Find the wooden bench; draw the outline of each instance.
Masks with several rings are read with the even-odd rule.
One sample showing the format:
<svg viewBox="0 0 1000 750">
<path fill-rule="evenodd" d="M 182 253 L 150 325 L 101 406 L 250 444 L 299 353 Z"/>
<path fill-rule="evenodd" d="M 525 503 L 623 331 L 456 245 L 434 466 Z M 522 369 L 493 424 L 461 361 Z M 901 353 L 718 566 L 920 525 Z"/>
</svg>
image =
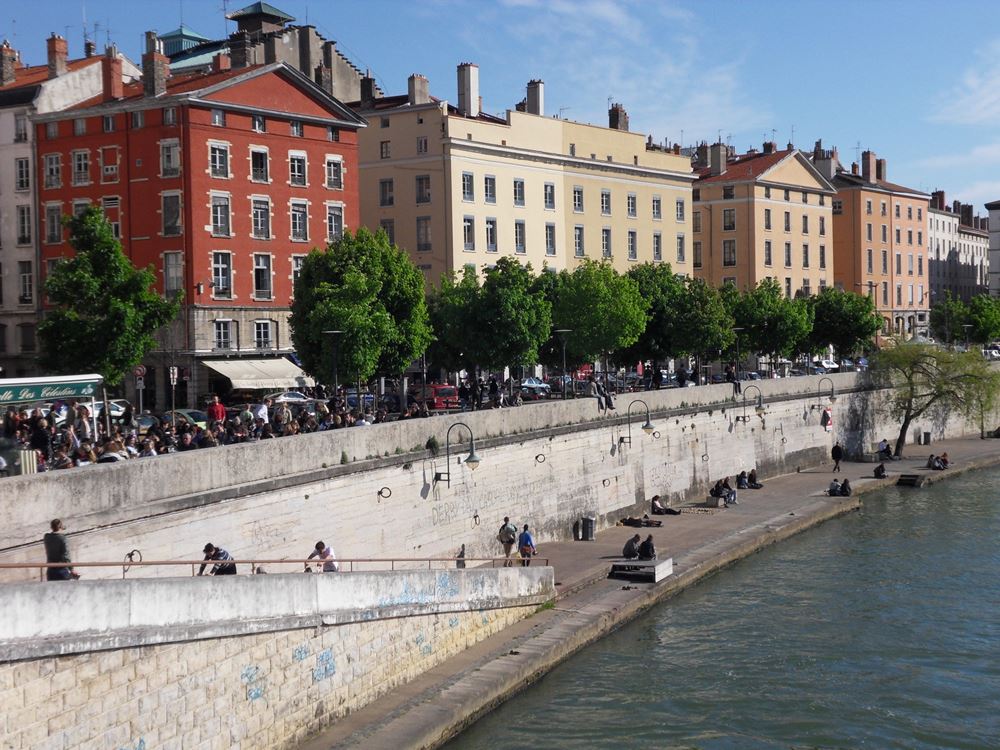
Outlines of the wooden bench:
<svg viewBox="0 0 1000 750">
<path fill-rule="evenodd" d="M 672 557 L 655 560 L 619 560 L 612 563 L 610 573 L 610 577 L 622 577 L 648 579 L 655 583 L 671 575 L 673 571 Z"/>
</svg>

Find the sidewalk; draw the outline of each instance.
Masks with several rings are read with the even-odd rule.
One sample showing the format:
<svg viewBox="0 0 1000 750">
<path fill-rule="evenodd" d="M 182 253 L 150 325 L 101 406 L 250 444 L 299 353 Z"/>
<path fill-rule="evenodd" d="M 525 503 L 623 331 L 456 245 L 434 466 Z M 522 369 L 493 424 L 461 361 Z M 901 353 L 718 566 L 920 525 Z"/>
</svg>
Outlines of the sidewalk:
<svg viewBox="0 0 1000 750">
<path fill-rule="evenodd" d="M 761 477 L 764 489 L 739 491 L 739 504 L 730 508 L 688 512 L 675 516 L 656 516 L 665 523 L 661 528 L 614 527 L 598 533 L 594 542 L 562 542 L 539 545 L 539 555 L 548 558 L 555 571 L 558 594 L 555 608 L 540 612 L 475 645 L 355 713 L 338 720 L 333 727 L 301 746 L 303 750 L 327 750 L 362 747 L 371 750 L 437 747 L 517 691 L 522 689 L 567 657 L 668 596 L 763 547 L 861 506 L 857 496 L 895 483 L 901 473 L 925 475 L 932 481 L 1000 462 L 1000 440 L 957 439 L 925 446 L 908 446 L 909 456 L 885 464 L 890 477 L 878 481 L 871 477 L 876 464 L 844 462 L 838 479 L 849 478 L 855 493 L 851 498 L 831 498 L 825 494 L 832 475 L 832 463 L 776 478 Z M 673 557 L 674 575 L 656 585 L 607 579 L 610 560 L 619 558 L 623 544 L 634 533 L 653 534 L 659 558 Z M 948 452 L 954 468 L 941 472 L 925 469 L 928 454 Z"/>
</svg>

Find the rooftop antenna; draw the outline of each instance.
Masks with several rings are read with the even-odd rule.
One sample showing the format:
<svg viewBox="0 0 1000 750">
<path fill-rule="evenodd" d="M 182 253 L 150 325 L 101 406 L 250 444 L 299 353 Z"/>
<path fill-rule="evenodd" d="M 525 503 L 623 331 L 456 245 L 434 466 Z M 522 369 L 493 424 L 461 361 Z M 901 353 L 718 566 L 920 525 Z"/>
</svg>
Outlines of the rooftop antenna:
<svg viewBox="0 0 1000 750">
<path fill-rule="evenodd" d="M 572 107 L 568 106 L 563 106 L 565 107 L 560 107 L 558 111 L 558 119 L 563 119 L 563 113 L 564 111 L 568 111 L 572 109 Z"/>
<path fill-rule="evenodd" d="M 790 142 L 793 146 L 794 145 L 795 139 L 795 127 L 793 124 L 791 127 L 791 133 Z"/>
<path fill-rule="evenodd" d="M 179 16 L 180 26 L 183 27 L 184 23 L 184 13 L 183 0 L 178 0 L 179 12 Z"/>
<path fill-rule="evenodd" d="M 730 132 L 728 135 L 727 133 L 726 143 L 728 148 L 731 144 L 731 140 L 732 136 Z"/>
<path fill-rule="evenodd" d="M 222 0 L 223 21 L 224 25 L 224 34 L 227 39 L 229 35 L 228 0 Z"/>
<path fill-rule="evenodd" d="M 82 20 L 83 28 L 83 36 L 85 47 L 86 49 L 86 45 L 89 40 L 88 35 L 88 27 L 86 15 L 86 5 L 85 1 L 81 3 Z"/>
<path fill-rule="evenodd" d="M 717 143 L 721 143 L 722 141 L 721 133 L 721 129 L 720 128 L 717 132 Z"/>
<path fill-rule="evenodd" d="M 771 132 L 771 143 L 775 142 L 776 136 L 776 129 L 772 127 Z"/>
<path fill-rule="evenodd" d="M 682 149 L 684 146 L 684 131 L 685 130 L 681 129 L 680 134 L 680 145 Z"/>
<path fill-rule="evenodd" d="M 856 157 L 855 161 L 860 164 L 861 158 L 860 160 L 861 146 L 860 141 L 857 141 L 856 144 L 855 149 L 856 153 Z"/>
</svg>

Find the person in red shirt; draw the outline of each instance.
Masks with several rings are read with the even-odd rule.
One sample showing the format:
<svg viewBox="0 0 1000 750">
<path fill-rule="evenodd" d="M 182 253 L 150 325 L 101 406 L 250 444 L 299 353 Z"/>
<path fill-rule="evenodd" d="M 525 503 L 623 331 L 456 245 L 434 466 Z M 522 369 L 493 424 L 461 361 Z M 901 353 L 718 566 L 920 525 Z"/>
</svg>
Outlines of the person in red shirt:
<svg viewBox="0 0 1000 750">
<path fill-rule="evenodd" d="M 218 395 L 213 395 L 212 402 L 207 408 L 206 412 L 211 422 L 224 422 L 226 418 L 226 409 L 221 403 Z"/>
</svg>

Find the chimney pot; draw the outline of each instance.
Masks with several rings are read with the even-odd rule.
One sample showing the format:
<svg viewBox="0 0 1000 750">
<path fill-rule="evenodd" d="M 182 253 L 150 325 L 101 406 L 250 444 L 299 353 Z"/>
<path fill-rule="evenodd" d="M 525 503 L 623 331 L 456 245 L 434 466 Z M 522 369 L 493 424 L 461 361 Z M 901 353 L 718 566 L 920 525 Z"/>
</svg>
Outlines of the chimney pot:
<svg viewBox="0 0 1000 750">
<path fill-rule="evenodd" d="M 115 44 L 106 48 L 105 55 L 102 61 L 102 88 L 104 101 L 112 101 L 122 99 L 124 95 L 123 72 L 123 65 Z"/>
<path fill-rule="evenodd" d="M 709 146 L 709 160 L 710 174 L 714 176 L 725 174 L 727 165 L 728 149 L 726 145 L 722 143 L 716 143 Z"/>
<path fill-rule="evenodd" d="M 776 148 L 776 144 L 772 141 L 765 141 L 763 144 L 763 154 L 771 154 L 775 152 Z"/>
<path fill-rule="evenodd" d="M 537 79 L 531 79 L 527 85 L 526 112 L 544 117 L 544 81 Z"/>
<path fill-rule="evenodd" d="M 227 54 L 219 53 L 212 58 L 212 71 L 217 72 L 228 71 L 232 68 L 231 59 Z"/>
<path fill-rule="evenodd" d="M 854 175 L 858 175 L 859 171 L 859 167 L 857 162 L 852 162 L 851 167 L 851 173 Z"/>
<path fill-rule="evenodd" d="M 408 79 L 408 100 L 410 105 L 419 105 L 426 104 L 430 102 L 428 78 L 420 74 L 412 74 Z"/>
<path fill-rule="evenodd" d="M 887 174 L 886 161 L 883 157 L 883 159 L 876 159 L 876 176 L 878 180 L 887 180 Z"/>
<path fill-rule="evenodd" d="M 144 95 L 151 97 L 157 97 L 165 94 L 169 75 L 169 59 L 163 53 L 163 43 L 152 30 L 145 33 L 146 49 L 142 59 Z M 213 70 L 215 62 L 213 59 Z"/>
<path fill-rule="evenodd" d="M 480 110 L 479 81 L 479 70 L 478 65 L 471 63 L 460 63 L 457 68 L 458 90 L 458 108 L 463 115 L 473 118 L 478 117 Z"/>
<path fill-rule="evenodd" d="M 862 153 L 861 175 L 866 182 L 873 183 L 877 181 L 876 154 L 867 150 Z"/>
<path fill-rule="evenodd" d="M 621 103 L 614 103 L 609 110 L 609 128 L 628 132 L 629 128 L 629 119 L 626 111 L 624 107 Z"/>
<path fill-rule="evenodd" d="M 47 39 L 48 74 L 48 78 L 52 79 L 67 72 L 68 44 L 66 39 L 54 33 Z"/>
<path fill-rule="evenodd" d="M 374 107 L 375 98 L 375 79 L 368 73 L 361 79 L 361 104 L 363 108 L 370 109 Z"/>
</svg>

